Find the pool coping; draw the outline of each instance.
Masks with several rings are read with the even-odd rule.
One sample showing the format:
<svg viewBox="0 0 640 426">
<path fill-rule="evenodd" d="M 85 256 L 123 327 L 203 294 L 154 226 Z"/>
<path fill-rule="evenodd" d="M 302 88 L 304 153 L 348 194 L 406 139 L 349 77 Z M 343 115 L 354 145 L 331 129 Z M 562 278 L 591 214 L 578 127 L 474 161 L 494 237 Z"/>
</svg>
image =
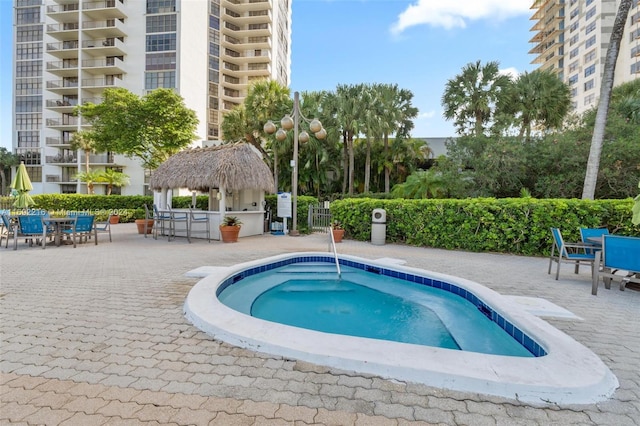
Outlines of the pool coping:
<svg viewBox="0 0 640 426">
<path fill-rule="evenodd" d="M 581 404 L 603 401 L 610 397 L 618 386 L 617 379 L 608 368 L 592 351 L 541 319 L 524 310 L 519 304 L 480 284 L 461 278 L 395 264 L 383 263 L 348 255 L 339 255 L 339 259 L 425 277 L 453 284 L 472 293 L 518 328 L 534 338 L 546 350 L 546 355 L 534 358 L 523 358 L 483 354 L 371 339 L 337 335 L 302 329 L 257 319 L 238 312 L 220 303 L 215 295 L 218 288 L 230 277 L 241 271 L 267 264 L 307 256 L 327 256 L 327 252 L 299 252 L 285 254 L 239 264 L 226 268 L 213 268 L 208 275 L 194 286 L 187 297 L 184 308 L 186 318 L 197 327 L 215 338 L 240 347 L 350 371 L 376 375 L 384 378 L 417 383 L 453 390 L 486 394 L 510 398 L 530 403 Z"/>
</svg>

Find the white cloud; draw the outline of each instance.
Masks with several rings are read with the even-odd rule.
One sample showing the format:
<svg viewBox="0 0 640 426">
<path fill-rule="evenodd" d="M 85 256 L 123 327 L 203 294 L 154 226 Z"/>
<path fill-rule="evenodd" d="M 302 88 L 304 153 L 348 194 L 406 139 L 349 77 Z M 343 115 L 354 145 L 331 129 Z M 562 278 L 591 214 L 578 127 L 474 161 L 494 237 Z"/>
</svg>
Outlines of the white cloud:
<svg viewBox="0 0 640 426">
<path fill-rule="evenodd" d="M 520 74 L 520 73 L 517 69 L 513 67 L 508 67 L 510 68 L 507 68 L 499 70 L 499 74 L 504 75 L 509 75 L 512 79 L 516 79 Z"/>
<path fill-rule="evenodd" d="M 432 110 L 430 111 L 424 112 L 419 114 L 417 118 L 420 119 L 428 119 L 433 118 L 436 114 L 436 112 Z"/>
<path fill-rule="evenodd" d="M 464 28 L 468 21 L 484 19 L 499 20 L 522 15 L 530 15 L 531 0 L 451 0 L 447 1 L 437 0 L 418 0 L 399 15 L 396 22 L 391 26 L 391 32 L 396 35 L 413 26 L 422 25 L 440 26 L 449 29 L 457 27 Z"/>
</svg>

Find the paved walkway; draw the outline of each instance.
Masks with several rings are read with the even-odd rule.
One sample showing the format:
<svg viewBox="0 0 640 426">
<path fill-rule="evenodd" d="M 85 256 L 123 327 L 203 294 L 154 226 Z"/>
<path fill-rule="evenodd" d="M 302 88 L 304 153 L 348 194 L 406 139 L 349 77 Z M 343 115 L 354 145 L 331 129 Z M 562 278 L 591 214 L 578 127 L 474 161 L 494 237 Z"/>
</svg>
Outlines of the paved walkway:
<svg viewBox="0 0 640 426">
<path fill-rule="evenodd" d="M 180 238 L 170 242 L 139 236 L 133 224 L 113 225 L 113 244 L 101 234 L 99 246 L 91 244 L 42 249 L 21 244 L 17 251 L 0 248 L 0 424 L 26 425 L 236 425 L 397 425 L 418 424 L 469 425 L 640 425 L 640 291 L 600 290 L 597 297 L 590 295 L 590 275 L 586 269 L 576 276 L 569 265 L 563 265 L 559 282 L 547 274 L 547 259 L 502 255 L 467 253 L 393 245 L 375 246 L 365 242 L 346 241 L 339 245 L 339 252 L 369 258 L 388 257 L 406 259 L 407 265 L 469 278 L 505 294 L 542 297 L 573 312 L 584 320 L 548 319 L 552 324 L 595 351 L 618 377 L 621 385 L 611 400 L 597 404 L 569 406 L 533 406 L 510 400 L 381 379 L 239 349 L 213 339 L 191 326 L 183 317 L 182 303 L 196 280 L 183 276 L 186 271 L 205 265 L 222 266 L 290 251 L 327 251 L 326 236 L 266 236 L 245 238 L 234 244 L 196 240 L 191 244 Z"/>
</svg>

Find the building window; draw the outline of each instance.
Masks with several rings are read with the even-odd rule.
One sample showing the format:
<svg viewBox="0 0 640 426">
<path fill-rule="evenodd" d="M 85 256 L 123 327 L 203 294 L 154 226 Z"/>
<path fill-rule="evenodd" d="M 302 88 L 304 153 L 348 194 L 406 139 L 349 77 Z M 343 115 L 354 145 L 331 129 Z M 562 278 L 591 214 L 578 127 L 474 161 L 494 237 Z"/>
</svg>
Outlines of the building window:
<svg viewBox="0 0 640 426">
<path fill-rule="evenodd" d="M 571 50 L 569 58 L 571 59 L 577 56 L 579 52 L 579 48 L 578 47 L 576 48 L 572 50 Z"/>
<path fill-rule="evenodd" d="M 39 136 L 39 131 L 17 131 L 17 137 L 18 147 L 22 148 L 33 147 L 40 147 Z"/>
<path fill-rule="evenodd" d="M 42 113 L 22 113 L 20 114 L 15 114 L 16 126 L 17 129 L 26 130 L 39 130 L 42 125 Z"/>
<path fill-rule="evenodd" d="M 596 23 L 595 21 L 588 24 L 585 29 L 585 34 L 588 34 L 596 29 Z"/>
<path fill-rule="evenodd" d="M 17 78 L 24 77 L 37 77 L 42 76 L 42 61 L 21 61 L 16 63 L 16 68 L 15 70 Z"/>
<path fill-rule="evenodd" d="M 175 12 L 176 8 L 175 6 L 176 0 L 147 0 L 147 13 L 149 14 L 164 13 Z"/>
<path fill-rule="evenodd" d="M 574 61 L 574 62 L 570 64 L 569 68 L 569 72 L 573 72 L 577 70 L 579 65 L 579 63 L 578 61 Z"/>
<path fill-rule="evenodd" d="M 169 32 L 176 31 L 176 14 L 171 14 L 169 15 L 163 15 L 147 16 L 146 21 L 146 33 L 152 33 Z"/>
<path fill-rule="evenodd" d="M 570 14 L 570 19 L 573 19 L 579 15 L 579 8 L 577 7 L 571 11 Z"/>
<path fill-rule="evenodd" d="M 635 30 L 630 33 L 630 41 L 632 41 L 636 39 L 640 39 L 640 28 Z"/>
<path fill-rule="evenodd" d="M 42 96 L 20 96 L 16 97 L 15 110 L 17 113 L 32 112 L 38 112 L 42 110 Z"/>
<path fill-rule="evenodd" d="M 31 24 L 36 24 L 41 22 L 40 6 L 36 7 L 28 8 L 22 8 L 16 9 L 16 25 Z"/>
<path fill-rule="evenodd" d="M 585 45 L 585 49 L 590 47 L 594 45 L 596 42 L 596 35 L 594 35 L 589 38 L 589 39 L 586 40 Z"/>
<path fill-rule="evenodd" d="M 593 64 L 586 68 L 585 67 L 584 76 L 586 77 L 591 75 L 595 73 L 595 64 Z"/>
<path fill-rule="evenodd" d="M 176 88 L 175 71 L 168 71 L 166 72 L 147 72 L 145 75 L 145 90 L 152 90 L 158 88 Z"/>
<path fill-rule="evenodd" d="M 16 61 L 31 59 L 42 59 L 42 43 L 25 43 L 17 44 L 16 49 Z"/>
<path fill-rule="evenodd" d="M 165 51 L 176 50 L 176 34 L 175 33 L 171 34 L 146 35 L 146 52 Z"/>
<path fill-rule="evenodd" d="M 570 92 L 570 95 L 572 98 L 577 96 L 577 88 L 572 88 Z"/>
<path fill-rule="evenodd" d="M 579 37 L 578 33 L 570 38 L 569 45 L 572 45 L 578 42 L 579 38 Z"/>
<path fill-rule="evenodd" d="M 572 76 L 571 76 L 568 81 L 569 84 L 572 85 L 576 83 L 577 83 L 578 79 L 578 75 L 576 74 Z"/>
<path fill-rule="evenodd" d="M 594 49 L 584 55 L 584 62 L 587 63 L 591 62 L 591 61 L 595 60 L 596 56 L 596 50 Z"/>
<path fill-rule="evenodd" d="M 585 83 L 584 84 L 584 90 L 585 92 L 590 90 L 594 88 L 594 79 L 591 79 Z"/>
<path fill-rule="evenodd" d="M 218 17 L 211 15 L 209 17 L 209 28 L 215 29 L 218 30 L 220 29 L 220 21 L 219 17 Z"/>
<path fill-rule="evenodd" d="M 640 73 L 640 62 L 635 62 L 637 63 L 632 64 L 630 68 L 630 70 L 631 74 L 635 74 Z"/>
<path fill-rule="evenodd" d="M 43 37 L 43 32 L 42 25 L 31 25 L 29 26 L 23 26 L 17 27 L 16 32 L 16 42 L 18 43 L 36 41 L 42 41 Z"/>
<path fill-rule="evenodd" d="M 584 103 L 585 107 L 587 105 L 593 104 L 595 100 L 595 94 L 590 94 L 584 98 Z"/>
<path fill-rule="evenodd" d="M 596 14 L 596 7 L 594 6 L 586 12 L 585 17 L 586 20 L 590 19 L 592 17 Z"/>
<path fill-rule="evenodd" d="M 575 31 L 578 27 L 579 26 L 579 22 L 577 21 L 573 23 L 570 26 L 570 32 L 571 32 Z"/>
<path fill-rule="evenodd" d="M 165 53 L 155 53 L 146 55 L 146 70 L 171 70 L 176 69 L 176 52 L 167 52 Z"/>
<path fill-rule="evenodd" d="M 26 167 L 30 180 L 33 182 L 42 182 L 42 167 Z"/>
<path fill-rule="evenodd" d="M 16 80 L 15 87 L 15 92 L 16 96 L 23 95 L 42 94 L 42 78 L 21 78 Z"/>
</svg>

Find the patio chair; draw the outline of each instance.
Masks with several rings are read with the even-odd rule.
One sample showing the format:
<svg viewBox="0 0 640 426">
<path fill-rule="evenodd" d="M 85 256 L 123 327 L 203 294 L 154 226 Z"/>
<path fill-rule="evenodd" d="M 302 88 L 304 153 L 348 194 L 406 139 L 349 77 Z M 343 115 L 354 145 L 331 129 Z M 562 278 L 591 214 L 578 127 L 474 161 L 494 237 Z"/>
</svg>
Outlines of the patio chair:
<svg viewBox="0 0 640 426">
<path fill-rule="evenodd" d="M 16 230 L 15 229 L 17 224 L 12 223 L 12 220 L 9 214 L 4 213 L 1 215 L 0 226 L 0 247 L 3 239 L 6 239 L 5 248 L 9 248 L 8 247 L 9 238 L 15 238 L 15 234 Z"/>
<path fill-rule="evenodd" d="M 176 237 L 176 224 L 180 223 L 184 223 L 186 230 L 186 236 L 189 243 L 191 242 L 190 239 L 189 214 L 188 212 L 179 212 L 172 210 L 170 206 L 168 206 L 169 218 L 169 224 L 168 241 L 170 241 Z"/>
<path fill-rule="evenodd" d="M 557 262 L 557 266 L 555 279 L 558 280 L 560 267 L 560 263 L 571 263 L 575 265 L 574 273 L 578 274 L 580 264 L 587 264 L 591 266 L 592 274 L 593 272 L 595 257 L 595 252 L 587 253 L 586 251 L 589 247 L 593 249 L 593 246 L 586 246 L 582 243 L 565 243 L 559 228 L 551 228 L 553 239 L 549 263 L 548 274 L 551 274 L 551 270 L 553 262 Z"/>
<path fill-rule="evenodd" d="M 592 294 L 597 296 L 598 282 L 602 276 L 606 289 L 610 289 L 612 280 L 620 280 L 620 290 L 623 291 L 628 283 L 631 282 L 640 284 L 640 238 L 634 237 L 610 235 L 605 235 L 603 238 L 603 245 L 601 251 L 598 251 L 596 257 L 595 268 L 592 279 Z"/>
<path fill-rule="evenodd" d="M 106 220 L 105 222 L 99 221 L 101 222 L 95 221 L 94 223 L 94 227 L 96 238 L 96 242 L 97 240 L 97 235 L 101 233 L 108 233 L 109 237 L 109 241 L 112 242 L 112 238 L 110 226 L 111 222 L 110 223 L 112 215 L 110 214 Z"/>
<path fill-rule="evenodd" d="M 170 221 L 171 217 L 170 213 L 162 211 L 162 212 L 158 209 L 156 204 L 153 204 L 153 212 L 149 211 L 147 206 L 145 204 L 145 211 L 147 219 L 153 219 L 155 224 L 154 231 L 154 239 L 157 239 L 158 231 L 163 236 L 165 232 L 165 223 Z M 147 235 L 147 225 L 145 222 L 145 227 L 144 234 L 145 232 L 145 239 Z"/>
<path fill-rule="evenodd" d="M 94 228 L 94 224 L 95 216 L 91 215 L 75 215 L 76 219 L 74 225 L 66 229 L 62 230 L 62 233 L 72 238 L 74 249 L 76 246 L 76 240 L 78 240 L 81 244 L 84 238 L 84 241 L 88 241 L 89 236 L 93 233 L 94 240 L 94 244 L 97 245 L 98 244 L 97 237 L 97 233 Z"/>
<path fill-rule="evenodd" d="M 193 234 L 206 234 L 208 242 L 211 241 L 210 220 L 208 212 L 194 212 L 192 208 L 189 208 L 189 216 L 190 222 L 189 233 L 189 237 Z M 194 224 L 205 224 L 205 229 L 194 230 Z"/>
<path fill-rule="evenodd" d="M 581 239 L 583 244 L 586 246 L 591 245 L 595 248 L 586 248 L 585 251 L 587 253 L 594 253 L 601 248 L 602 244 L 602 236 L 610 234 L 607 228 L 580 228 Z M 600 243 L 595 243 L 594 241 L 590 241 L 590 239 L 600 239 Z"/>
<path fill-rule="evenodd" d="M 45 249 L 47 236 L 53 235 L 53 231 L 45 224 L 43 220 L 44 216 L 39 214 L 30 215 L 21 215 L 17 216 L 18 220 L 18 227 L 17 234 L 14 235 L 14 250 L 17 250 L 18 243 L 18 239 L 24 237 L 29 244 L 29 246 L 33 246 L 34 240 L 36 244 L 41 244 L 43 249 Z"/>
</svg>

